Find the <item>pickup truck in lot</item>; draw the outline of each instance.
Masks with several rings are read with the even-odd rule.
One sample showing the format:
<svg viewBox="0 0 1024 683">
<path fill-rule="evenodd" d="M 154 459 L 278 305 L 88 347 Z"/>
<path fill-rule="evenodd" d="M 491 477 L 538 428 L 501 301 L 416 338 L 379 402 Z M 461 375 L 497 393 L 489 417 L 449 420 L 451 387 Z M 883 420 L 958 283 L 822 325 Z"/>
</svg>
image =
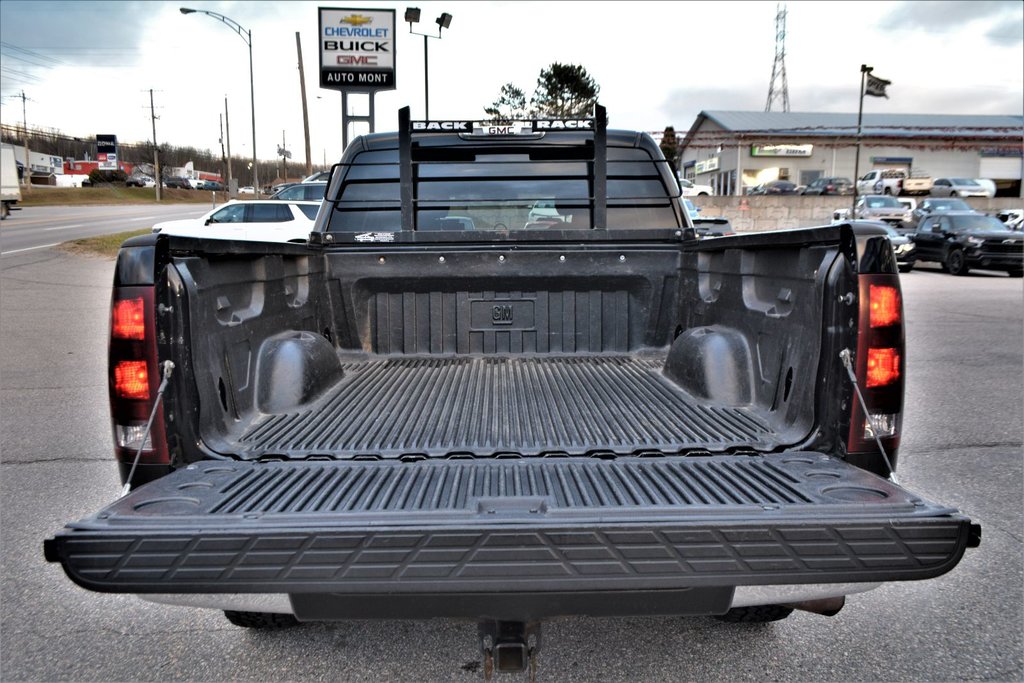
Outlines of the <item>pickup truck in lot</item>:
<svg viewBox="0 0 1024 683">
<path fill-rule="evenodd" d="M 237 625 L 270 628 L 306 621 L 376 618 L 467 618 L 477 621 L 485 674 L 534 668 L 541 620 L 564 615 L 716 615 L 731 621 L 773 621 L 798 609 L 832 615 L 853 595 L 886 582 L 929 579 L 950 571 L 980 539 L 980 527 L 961 512 L 901 487 L 896 480 L 906 366 L 900 281 L 885 232 L 858 236 L 850 225 L 697 239 L 669 167 L 650 135 L 607 130 L 603 107 L 591 119 L 523 122 L 499 128 L 458 121 L 414 121 L 401 109 L 398 132 L 359 136 L 334 168 L 308 244 L 222 241 L 155 234 L 125 242 L 115 267 L 108 374 L 115 452 L 128 493 L 93 515 L 69 524 L 44 543 L 45 556 L 90 591 L 137 594 L 155 602 L 219 608 Z M 529 218 L 540 201 L 552 203 L 542 221 Z"/>
<path fill-rule="evenodd" d="M 862 195 L 873 194 L 899 196 L 904 195 L 927 195 L 931 191 L 933 184 L 931 177 L 923 171 L 915 169 L 910 172 L 900 169 L 877 169 L 867 172 L 857 183 L 857 194 Z"/>
</svg>

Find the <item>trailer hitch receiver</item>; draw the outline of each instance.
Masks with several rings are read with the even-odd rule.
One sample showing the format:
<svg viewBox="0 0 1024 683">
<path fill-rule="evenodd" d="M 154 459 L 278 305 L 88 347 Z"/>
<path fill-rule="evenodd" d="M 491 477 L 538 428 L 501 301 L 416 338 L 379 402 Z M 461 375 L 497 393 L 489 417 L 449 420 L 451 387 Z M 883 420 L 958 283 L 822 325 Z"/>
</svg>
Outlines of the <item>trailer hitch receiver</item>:
<svg viewBox="0 0 1024 683">
<path fill-rule="evenodd" d="M 478 623 L 478 635 L 483 656 L 485 681 L 491 681 L 495 672 L 521 672 L 528 669 L 531 683 L 536 680 L 536 659 L 540 646 L 540 622 L 484 620 Z"/>
</svg>

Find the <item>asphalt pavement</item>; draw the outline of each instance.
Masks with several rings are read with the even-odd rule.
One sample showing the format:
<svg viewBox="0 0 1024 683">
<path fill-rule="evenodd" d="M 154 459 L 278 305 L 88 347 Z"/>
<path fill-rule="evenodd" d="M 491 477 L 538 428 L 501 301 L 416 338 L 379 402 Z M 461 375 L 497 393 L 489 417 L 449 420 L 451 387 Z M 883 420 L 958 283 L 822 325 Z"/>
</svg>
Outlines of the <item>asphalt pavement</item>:
<svg viewBox="0 0 1024 683">
<path fill-rule="evenodd" d="M 213 204 L 152 204 L 147 205 L 97 206 L 80 206 L 76 207 L 58 206 L 24 207 L 14 212 L 0 224 L 0 257 L 9 257 L 23 253 L 52 247 L 62 242 L 83 238 L 147 228 L 157 222 L 201 216 L 211 210 Z"/>
<path fill-rule="evenodd" d="M 983 541 L 952 572 L 932 581 L 890 584 L 848 600 L 846 608 L 833 619 L 800 612 L 781 622 L 757 626 L 724 624 L 708 618 L 564 618 L 545 623 L 539 681 L 805 680 L 1021 680 L 1024 589 L 1022 585 L 1022 475 L 1024 330 L 1022 281 L 980 271 L 960 278 L 924 268 L 903 276 L 908 326 L 908 388 L 899 473 L 903 484 L 937 500 L 960 507 L 984 526 Z M 482 681 L 474 623 L 454 621 L 357 621 L 307 625 L 281 632 L 261 633 L 232 627 L 219 612 L 154 605 L 129 596 L 89 593 L 68 581 L 59 566 L 44 562 L 41 542 L 67 522 L 91 513 L 119 495 L 106 404 L 105 356 L 112 261 L 41 248 L 4 257 L 0 268 L 0 680 L 221 680 Z"/>
</svg>

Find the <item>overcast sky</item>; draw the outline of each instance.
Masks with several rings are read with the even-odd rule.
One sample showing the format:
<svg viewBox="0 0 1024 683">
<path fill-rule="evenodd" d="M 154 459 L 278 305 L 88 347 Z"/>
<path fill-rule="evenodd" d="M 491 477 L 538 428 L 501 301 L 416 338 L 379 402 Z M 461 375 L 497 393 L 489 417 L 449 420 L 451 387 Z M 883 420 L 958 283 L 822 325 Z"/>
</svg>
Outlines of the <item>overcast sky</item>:
<svg viewBox="0 0 1024 683">
<path fill-rule="evenodd" d="M 436 28 L 434 18 L 446 11 L 454 16 L 442 39 L 429 41 L 431 119 L 483 118 L 483 107 L 494 101 L 503 83 L 512 82 L 531 95 L 540 70 L 553 62 L 582 64 L 597 81 L 613 127 L 655 131 L 670 125 L 686 131 L 701 110 L 764 110 L 775 51 L 776 2 L 458 2 L 415 2 L 423 11 L 417 30 Z M 232 152 L 239 157 L 251 154 L 248 51 L 243 40 L 226 26 L 204 14 L 180 15 L 178 2 L 52 2 L 4 0 L 0 5 L 2 122 L 22 124 L 21 90 L 27 94 L 28 125 L 55 128 L 75 137 L 114 132 L 123 143 L 152 139 L 148 89 L 155 89 L 158 141 L 219 151 L 218 115 L 229 97 Z M 856 112 L 861 63 L 873 65 L 876 75 L 891 80 L 890 99 L 867 98 L 866 113 L 1024 114 L 1024 3 L 1011 0 L 960 2 L 789 2 L 786 65 L 792 111 Z M 399 106 L 411 105 L 413 118 L 423 116 L 423 38 L 409 35 L 402 4 L 369 2 L 185 2 L 188 6 L 225 14 L 252 31 L 259 158 L 273 159 L 283 134 L 295 160 L 303 161 L 302 120 L 295 33 L 300 32 L 305 70 L 314 164 L 341 157 L 340 93 L 318 88 L 317 7 L 394 8 L 397 12 L 397 89 L 376 96 L 377 131 L 394 130 Z"/>
</svg>

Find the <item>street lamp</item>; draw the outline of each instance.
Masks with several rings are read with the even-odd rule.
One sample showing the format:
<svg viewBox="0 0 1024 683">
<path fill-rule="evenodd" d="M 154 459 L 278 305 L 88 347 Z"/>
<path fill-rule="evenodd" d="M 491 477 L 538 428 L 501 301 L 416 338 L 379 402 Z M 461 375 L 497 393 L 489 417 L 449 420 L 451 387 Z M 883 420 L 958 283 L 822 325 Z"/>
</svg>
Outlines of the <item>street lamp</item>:
<svg viewBox="0 0 1024 683">
<path fill-rule="evenodd" d="M 429 120 L 429 88 L 428 51 L 428 38 L 441 38 L 441 33 L 442 29 L 449 28 L 452 17 L 450 13 L 442 13 L 435 21 L 439 28 L 436 36 L 423 33 L 419 33 L 412 30 L 412 23 L 419 23 L 421 12 L 420 8 L 407 8 L 405 14 L 405 21 L 409 23 L 410 34 L 424 36 L 424 79 L 425 101 L 425 113 L 424 118 Z"/>
<path fill-rule="evenodd" d="M 202 13 L 219 20 L 237 32 L 249 48 L 250 86 L 253 148 L 252 152 L 253 184 L 255 195 L 258 199 L 260 192 L 260 187 L 258 177 L 258 168 L 256 150 L 255 108 L 254 93 L 254 78 L 252 52 L 252 43 L 251 30 L 244 29 L 240 24 L 225 16 L 216 12 L 180 7 L 181 14 Z"/>
</svg>

